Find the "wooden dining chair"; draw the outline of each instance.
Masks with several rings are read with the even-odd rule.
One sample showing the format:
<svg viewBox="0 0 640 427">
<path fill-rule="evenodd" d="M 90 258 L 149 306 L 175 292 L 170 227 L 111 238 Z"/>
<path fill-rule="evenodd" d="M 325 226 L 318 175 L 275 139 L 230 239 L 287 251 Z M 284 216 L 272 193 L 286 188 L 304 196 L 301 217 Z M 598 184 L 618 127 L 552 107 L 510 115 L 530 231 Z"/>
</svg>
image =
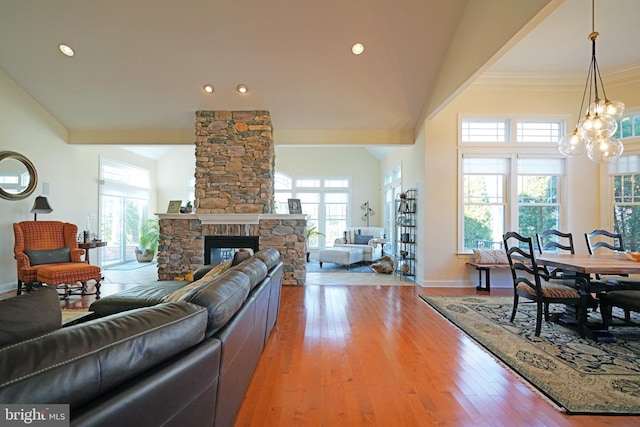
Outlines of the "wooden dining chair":
<svg viewBox="0 0 640 427">
<path fill-rule="evenodd" d="M 624 252 L 624 247 L 621 233 L 615 233 L 600 229 L 597 229 L 589 233 L 585 233 L 585 238 L 589 254 L 593 254 L 597 251 L 603 251 L 603 248 L 616 252 Z"/>
<path fill-rule="evenodd" d="M 572 233 L 565 233 L 555 229 L 549 229 L 535 234 L 538 250 L 540 254 L 547 252 L 560 253 L 564 252 L 566 253 L 575 254 L 573 239 Z M 549 269 L 549 274 L 552 279 L 563 279 L 565 276 L 570 277 L 575 277 L 575 273 L 566 272 L 561 269 Z"/>
<path fill-rule="evenodd" d="M 600 229 L 597 229 L 589 233 L 585 233 L 585 238 L 589 254 L 594 254 L 607 251 L 620 252 L 625 252 L 623 241 L 621 233 L 612 232 Z M 626 290 L 640 290 L 640 279 L 634 278 L 630 278 L 628 274 L 612 275 L 602 275 L 596 274 L 596 279 L 600 280 L 612 286 L 611 291 Z M 630 320 L 630 309 L 623 307 L 626 320 Z M 604 318 L 606 315 L 603 311 L 603 322 L 605 322 Z"/>
<path fill-rule="evenodd" d="M 585 233 L 585 237 L 589 254 L 603 253 L 607 250 L 615 252 L 625 252 L 621 233 L 615 233 L 604 230 L 598 229 L 589 233 Z M 622 274 L 620 275 L 605 275 L 607 276 L 596 275 L 597 278 L 618 286 L 637 290 L 640 289 L 640 280 L 628 277 L 628 274 Z"/>
<path fill-rule="evenodd" d="M 515 232 L 508 232 L 503 235 L 503 241 L 512 275 L 514 287 L 514 296 L 513 307 L 510 322 L 514 321 L 517 311 L 520 297 L 525 298 L 536 304 L 536 319 L 535 336 L 540 336 L 543 314 L 545 321 L 549 321 L 548 304 L 556 303 L 575 307 L 577 316 L 577 325 L 580 336 L 584 338 L 584 330 L 586 319 L 587 295 L 576 286 L 549 282 L 550 278 L 547 270 L 536 262 L 536 257 L 532 238 L 522 236 Z"/>
<path fill-rule="evenodd" d="M 604 328 L 607 329 L 613 324 L 613 318 L 612 307 L 618 307 L 624 310 L 625 317 L 625 322 L 621 325 L 638 326 L 638 322 L 631 322 L 629 312 L 640 312 L 640 291 L 636 290 L 621 290 L 604 293 L 601 297 L 601 310 Z"/>
</svg>

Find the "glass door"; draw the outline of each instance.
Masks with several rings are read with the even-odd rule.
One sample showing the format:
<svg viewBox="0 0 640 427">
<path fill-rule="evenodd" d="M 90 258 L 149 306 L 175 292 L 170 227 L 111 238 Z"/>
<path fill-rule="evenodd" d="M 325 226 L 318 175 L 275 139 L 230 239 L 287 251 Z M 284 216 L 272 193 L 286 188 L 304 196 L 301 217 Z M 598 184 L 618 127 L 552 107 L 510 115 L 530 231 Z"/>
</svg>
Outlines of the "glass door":
<svg viewBox="0 0 640 427">
<path fill-rule="evenodd" d="M 102 265 L 107 266 L 130 262 L 136 260 L 135 250 L 138 245 L 140 236 L 140 232 L 145 216 L 148 201 L 118 196 L 103 195 L 101 198 L 101 233 L 103 240 L 107 240 L 107 245 L 102 252 Z"/>
<path fill-rule="evenodd" d="M 151 190 L 149 170 L 110 159 L 101 157 L 100 215 L 99 222 L 101 239 L 108 243 L 101 252 L 100 266 L 111 266 L 136 261 L 136 249 L 139 245 L 142 224 L 146 219 Z"/>
</svg>

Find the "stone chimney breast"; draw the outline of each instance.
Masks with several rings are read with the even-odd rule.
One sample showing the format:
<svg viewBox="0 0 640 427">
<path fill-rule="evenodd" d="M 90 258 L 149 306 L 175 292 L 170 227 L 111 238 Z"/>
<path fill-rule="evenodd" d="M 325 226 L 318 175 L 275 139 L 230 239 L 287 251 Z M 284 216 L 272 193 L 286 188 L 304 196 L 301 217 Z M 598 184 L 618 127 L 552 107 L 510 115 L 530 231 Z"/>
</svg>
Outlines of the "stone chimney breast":
<svg viewBox="0 0 640 427">
<path fill-rule="evenodd" d="M 205 214 L 242 213 L 272 213 L 274 204 L 274 183 L 275 153 L 270 115 L 268 111 L 196 111 L 195 184 L 195 204 L 196 212 Z"/>
</svg>

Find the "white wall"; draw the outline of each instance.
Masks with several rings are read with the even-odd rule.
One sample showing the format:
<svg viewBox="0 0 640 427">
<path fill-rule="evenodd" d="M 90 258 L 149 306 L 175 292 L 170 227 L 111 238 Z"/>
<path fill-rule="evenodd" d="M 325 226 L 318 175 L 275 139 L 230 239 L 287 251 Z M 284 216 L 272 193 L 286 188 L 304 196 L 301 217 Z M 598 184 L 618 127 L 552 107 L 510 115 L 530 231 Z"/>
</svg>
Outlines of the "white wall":
<svg viewBox="0 0 640 427">
<path fill-rule="evenodd" d="M 176 146 L 159 159 L 157 163 L 158 170 L 157 181 L 157 204 L 155 212 L 160 213 L 166 213 L 169 200 L 181 200 L 184 207 L 188 201 L 189 193 L 187 186 L 189 179 L 194 177 L 195 171 L 195 143 L 192 145 Z M 193 205 L 195 200 L 190 200 Z"/>
<path fill-rule="evenodd" d="M 0 200 L 0 291 L 15 288 L 17 284 L 16 264 L 13 255 L 14 237 L 12 223 L 33 220 L 33 214 L 29 213 L 36 196 L 41 195 L 44 181 L 48 183 L 50 190 L 47 197 L 54 212 L 39 215 L 39 220 L 57 220 L 75 223 L 82 229 L 89 214 L 98 214 L 98 174 L 99 156 L 103 155 L 151 169 L 155 181 L 155 162 L 114 146 L 71 146 L 66 143 L 68 131 L 0 70 L 0 150 L 15 151 L 27 157 L 34 165 L 38 174 L 38 184 L 33 194 L 25 199 L 17 201 Z M 91 224 L 92 230 L 97 229 L 97 220 Z"/>
</svg>

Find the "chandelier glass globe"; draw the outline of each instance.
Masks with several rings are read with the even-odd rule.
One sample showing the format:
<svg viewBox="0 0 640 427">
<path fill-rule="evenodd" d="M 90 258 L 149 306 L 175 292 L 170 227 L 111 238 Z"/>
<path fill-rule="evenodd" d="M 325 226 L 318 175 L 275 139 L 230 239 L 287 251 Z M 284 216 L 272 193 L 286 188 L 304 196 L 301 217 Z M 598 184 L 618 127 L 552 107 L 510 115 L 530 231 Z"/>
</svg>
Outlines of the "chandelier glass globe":
<svg viewBox="0 0 640 427">
<path fill-rule="evenodd" d="M 614 117 L 607 115 L 594 114 L 588 113 L 586 117 L 579 123 L 579 132 L 584 139 L 588 141 L 595 141 L 601 138 L 608 138 L 614 135 L 618 127 L 617 121 Z"/>
<path fill-rule="evenodd" d="M 599 163 L 607 163 L 613 161 L 621 155 L 624 149 L 622 142 L 616 139 L 606 138 L 598 138 L 597 140 L 588 142 L 586 148 L 588 158 L 593 161 Z"/>
<path fill-rule="evenodd" d="M 565 156 L 569 157 L 573 157 L 581 155 L 585 153 L 586 149 L 586 142 L 576 128 L 574 131 L 564 136 L 558 143 L 558 148 L 559 152 Z"/>
</svg>

